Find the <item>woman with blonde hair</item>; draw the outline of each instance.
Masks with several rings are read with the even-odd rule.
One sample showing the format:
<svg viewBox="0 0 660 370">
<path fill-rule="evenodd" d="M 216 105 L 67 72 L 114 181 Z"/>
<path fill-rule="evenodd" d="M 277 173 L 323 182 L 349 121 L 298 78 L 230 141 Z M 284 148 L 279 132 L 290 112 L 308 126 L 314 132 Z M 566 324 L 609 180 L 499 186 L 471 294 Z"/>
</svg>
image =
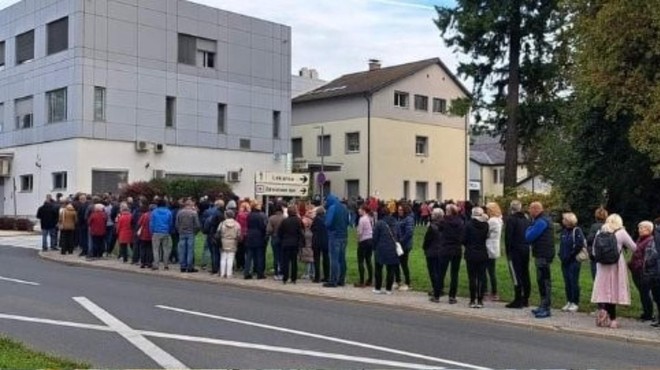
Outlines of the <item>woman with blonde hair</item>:
<svg viewBox="0 0 660 370">
<path fill-rule="evenodd" d="M 501 209 L 497 203 L 493 202 L 486 203 L 486 214 L 488 217 L 488 236 L 486 240 L 486 245 L 489 259 L 488 257 L 486 264 L 487 277 L 484 283 L 484 288 L 487 288 L 489 280 L 491 288 L 489 297 L 493 301 L 499 301 L 496 274 L 496 261 L 501 255 L 501 250 L 500 246 L 503 222 Z"/>
<path fill-rule="evenodd" d="M 596 322 L 598 326 L 604 327 L 617 328 L 619 323 L 616 320 L 616 305 L 630 305 L 631 301 L 628 283 L 628 273 L 625 259 L 621 255 L 624 247 L 634 252 L 637 246 L 623 226 L 623 222 L 621 218 L 618 214 L 611 214 L 606 220 L 594 242 L 594 253 L 598 252 L 598 247 L 601 243 L 600 239 L 615 237 L 617 248 L 619 255 L 617 262 L 612 264 L 605 264 L 601 262 L 596 257 L 597 265 L 597 270 L 592 295 L 591 302 L 599 305 Z M 602 240 L 603 244 L 608 240 Z"/>
<path fill-rule="evenodd" d="M 586 243 L 584 234 L 581 229 L 577 226 L 578 220 L 575 214 L 571 212 L 563 213 L 562 220 L 562 229 L 560 239 L 559 257 L 561 265 L 564 282 L 566 298 L 566 304 L 561 310 L 565 312 L 577 312 L 579 308 L 580 294 L 579 278 L 580 274 L 581 262 L 577 261 L 576 257 Z"/>
</svg>

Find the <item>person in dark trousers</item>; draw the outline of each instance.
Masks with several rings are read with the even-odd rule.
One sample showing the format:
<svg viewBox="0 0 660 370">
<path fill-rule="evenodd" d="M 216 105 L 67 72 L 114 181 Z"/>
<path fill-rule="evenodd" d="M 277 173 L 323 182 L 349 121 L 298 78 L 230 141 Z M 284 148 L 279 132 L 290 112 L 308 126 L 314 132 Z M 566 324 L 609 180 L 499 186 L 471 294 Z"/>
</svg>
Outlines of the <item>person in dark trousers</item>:
<svg viewBox="0 0 660 370">
<path fill-rule="evenodd" d="M 60 246 L 62 254 L 72 254 L 74 249 L 74 240 L 75 230 L 77 223 L 77 213 L 70 201 L 67 201 L 64 210 L 60 213 L 59 217 L 59 221 L 61 237 L 61 241 Z"/>
<path fill-rule="evenodd" d="M 315 271 L 314 282 L 317 283 L 321 282 L 326 283 L 328 280 L 330 268 L 329 254 L 328 249 L 328 236 L 327 229 L 325 225 L 325 209 L 322 207 L 316 207 L 316 215 L 312 223 L 311 229 L 313 234 L 312 243 L 314 257 Z M 323 273 L 321 276 L 321 264 L 323 268 Z"/>
<path fill-rule="evenodd" d="M 525 235 L 526 242 L 530 243 L 532 247 L 532 254 L 535 259 L 535 263 L 537 272 L 537 281 L 540 298 L 540 303 L 538 308 L 531 311 L 537 319 L 547 318 L 551 316 L 551 264 L 555 255 L 554 238 L 554 233 L 552 220 L 544 214 L 543 205 L 539 202 L 533 202 L 528 209 L 532 218 L 532 222 L 528 228 Z"/>
<path fill-rule="evenodd" d="M 530 224 L 528 217 L 522 211 L 522 206 L 521 202 L 517 200 L 513 200 L 510 205 L 510 214 L 505 223 L 505 249 L 511 275 L 514 285 L 514 297 L 513 301 L 507 304 L 505 308 L 518 309 L 529 306 L 529 299 L 531 292 L 531 283 L 529 271 L 530 253 L 530 247 L 525 238 L 526 231 Z"/>
<path fill-rule="evenodd" d="M 372 285 L 373 271 L 372 259 L 373 247 L 373 230 L 374 222 L 369 208 L 364 206 L 359 209 L 359 219 L 357 229 L 358 246 L 357 253 L 357 258 L 359 277 L 359 282 L 355 283 L 355 287 L 363 287 Z M 365 265 L 368 274 L 367 279 L 365 284 Z"/>
<path fill-rule="evenodd" d="M 472 217 L 467 223 L 465 229 L 465 247 L 464 256 L 466 263 L 469 283 L 470 299 L 469 308 L 484 308 L 483 300 L 486 290 L 486 272 L 489 261 L 489 257 L 486 243 L 489 233 L 488 218 L 481 207 L 473 207 L 471 211 Z"/>
<path fill-rule="evenodd" d="M 461 260 L 463 238 L 464 236 L 464 221 L 460 214 L 457 206 L 449 203 L 446 207 L 446 216 L 442 222 L 443 234 L 443 241 L 440 253 L 440 294 L 441 297 L 444 293 L 444 281 L 448 269 L 450 269 L 450 279 L 449 302 L 451 304 L 457 303 L 456 297 L 458 286 L 458 279 Z"/>
<path fill-rule="evenodd" d="M 94 211 L 90 215 L 88 219 L 88 225 L 92 241 L 92 247 L 88 253 L 87 258 L 90 259 L 102 257 L 105 250 L 105 240 L 107 216 L 104 210 L 104 206 L 100 203 L 94 205 Z"/>
<path fill-rule="evenodd" d="M 653 235 L 654 225 L 651 221 L 641 221 L 638 226 L 638 232 L 639 236 L 636 242 L 637 248 L 633 253 L 628 265 L 633 282 L 639 293 L 642 309 L 642 313 L 638 320 L 643 322 L 652 321 L 656 318 L 653 316 L 654 311 L 653 302 L 651 294 L 653 289 L 654 282 L 644 276 L 645 255 L 646 249 L 650 247 L 654 241 Z M 656 289 L 652 297 L 658 301 L 657 293 L 659 292 Z"/>
<path fill-rule="evenodd" d="M 561 311 L 570 312 L 577 312 L 579 308 L 580 296 L 580 288 L 579 281 L 581 266 L 581 262 L 575 258 L 586 244 L 584 233 L 578 226 L 578 221 L 576 215 L 571 212 L 567 212 L 562 215 L 562 228 L 560 238 L 560 243 L 558 256 L 561 262 L 562 274 L 564 281 L 566 300 L 566 304 Z"/>
<path fill-rule="evenodd" d="M 596 235 L 600 231 L 606 220 L 609 215 L 608 211 L 604 207 L 599 207 L 595 212 L 595 222 L 590 226 L 589 231 L 587 235 L 587 247 L 589 251 L 591 272 L 592 280 L 596 280 L 595 279 L 597 268 L 597 264 L 594 258 L 592 248 Z"/>
<path fill-rule="evenodd" d="M 298 276 L 298 271 L 297 267 L 298 261 L 298 254 L 304 243 L 304 229 L 302 221 L 298 215 L 298 208 L 291 205 L 288 209 L 288 217 L 284 219 L 278 229 L 278 237 L 281 243 L 282 260 L 282 281 L 285 285 L 289 280 L 295 284 Z"/>
<path fill-rule="evenodd" d="M 78 213 L 77 221 L 78 221 L 77 229 L 78 233 L 78 245 L 80 246 L 81 250 L 80 256 L 87 256 L 90 248 L 89 241 L 88 233 L 89 229 L 87 223 L 86 215 L 86 211 L 90 204 L 87 199 L 86 195 L 80 195 L 79 200 L 77 204 L 76 210 Z"/>
<path fill-rule="evenodd" d="M 42 251 L 48 251 L 48 238 L 50 238 L 50 248 L 53 252 L 59 250 L 57 246 L 57 226 L 59 219 L 59 208 L 54 205 L 52 198 L 49 194 L 42 206 L 39 207 L 37 211 L 36 216 L 40 221 L 42 236 Z"/>
<path fill-rule="evenodd" d="M 272 250 L 273 260 L 273 268 L 275 280 L 280 280 L 282 277 L 282 271 L 281 266 L 282 262 L 281 243 L 278 234 L 279 228 L 284 220 L 283 211 L 283 205 L 278 203 L 273 205 L 274 211 L 272 215 L 269 217 L 267 227 L 267 234 L 270 238 L 270 242 Z"/>
<path fill-rule="evenodd" d="M 169 260 L 171 264 L 179 264 L 179 257 L 178 246 L 180 238 L 178 231 L 177 231 L 176 227 L 171 230 L 172 245 L 172 249 L 170 253 Z M 181 208 L 183 200 L 173 200 L 170 206 L 170 210 L 172 214 L 173 219 L 176 220 L 177 214 Z"/>
<path fill-rule="evenodd" d="M 265 261 L 263 258 L 266 245 L 266 231 L 268 219 L 261 209 L 261 205 L 256 202 L 251 206 L 251 211 L 247 218 L 247 232 L 245 244 L 246 250 L 246 255 L 244 271 L 244 279 L 253 279 L 253 270 L 257 279 L 265 279 Z"/>
<path fill-rule="evenodd" d="M 135 256 L 139 252 L 138 260 L 140 264 L 140 268 L 150 268 L 153 266 L 153 262 L 152 235 L 150 226 L 151 218 L 151 211 L 155 209 L 155 205 L 148 205 L 145 200 L 141 206 L 140 218 L 138 222 L 136 232 L 138 239 L 136 244 L 138 247 L 133 250 L 134 255 L 132 259 L 134 260 Z"/>
<path fill-rule="evenodd" d="M 444 211 L 439 208 L 432 210 L 431 220 L 426 232 L 423 243 L 423 249 L 425 254 L 429 276 L 433 290 L 429 299 L 432 302 L 438 303 L 440 296 L 440 253 L 442 248 L 443 238 L 443 226 L 441 221 L 444 216 Z"/>
<path fill-rule="evenodd" d="M 209 232 L 206 234 L 211 256 L 211 274 L 218 274 L 220 269 L 221 245 L 215 237 L 215 235 L 220 224 L 225 219 L 224 212 L 224 201 L 219 200 L 215 202 L 215 211 L 206 219 L 204 229 Z"/>
<path fill-rule="evenodd" d="M 389 213 L 386 207 L 382 206 L 379 210 L 378 215 L 378 220 L 375 225 L 373 233 L 374 250 L 375 258 L 375 285 L 373 291 L 376 294 L 392 294 L 392 289 L 396 270 L 399 264 L 399 259 L 396 252 L 396 238 L 395 234 L 396 228 L 396 220 Z M 383 267 L 386 267 L 386 278 L 385 291 L 382 291 L 383 281 Z"/>
<path fill-rule="evenodd" d="M 133 240 L 131 246 L 132 247 L 131 254 L 131 262 L 134 266 L 139 264 L 144 265 L 144 263 L 141 263 L 142 257 L 142 253 L 141 249 L 144 244 L 138 234 L 140 227 L 139 223 L 142 219 L 142 215 L 149 212 L 149 206 L 145 199 L 139 199 L 137 203 L 132 210 L 131 225 L 133 233 Z"/>
<path fill-rule="evenodd" d="M 410 289 L 411 280 L 410 276 L 409 261 L 408 263 L 410 252 L 412 251 L 415 222 L 415 216 L 409 204 L 407 203 L 403 203 L 397 207 L 398 220 L 397 225 L 397 237 L 405 253 L 399 257 L 400 267 L 396 272 L 396 281 L 399 286 L 399 290 L 406 291 Z M 402 271 L 404 276 L 403 285 L 400 273 Z"/>
</svg>

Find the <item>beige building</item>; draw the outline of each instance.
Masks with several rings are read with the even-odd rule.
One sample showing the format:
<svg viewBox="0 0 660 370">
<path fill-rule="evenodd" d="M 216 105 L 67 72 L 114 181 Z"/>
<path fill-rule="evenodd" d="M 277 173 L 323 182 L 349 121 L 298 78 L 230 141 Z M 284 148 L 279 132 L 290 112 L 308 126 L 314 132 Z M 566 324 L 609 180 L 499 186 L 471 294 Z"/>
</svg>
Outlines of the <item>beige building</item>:
<svg viewBox="0 0 660 370">
<path fill-rule="evenodd" d="M 376 196 L 382 199 L 402 198 L 423 200 L 436 199 L 466 199 L 468 180 L 466 118 L 448 115 L 448 105 L 453 99 L 466 97 L 470 94 L 438 58 L 434 58 L 381 69 L 379 61 L 371 61 L 368 71 L 345 75 L 293 100 L 292 113 L 292 153 L 294 170 L 318 174 L 322 168 L 326 178 L 324 193 L 332 192 L 340 197 Z M 317 184 L 314 194 L 319 194 L 321 189 Z"/>
</svg>

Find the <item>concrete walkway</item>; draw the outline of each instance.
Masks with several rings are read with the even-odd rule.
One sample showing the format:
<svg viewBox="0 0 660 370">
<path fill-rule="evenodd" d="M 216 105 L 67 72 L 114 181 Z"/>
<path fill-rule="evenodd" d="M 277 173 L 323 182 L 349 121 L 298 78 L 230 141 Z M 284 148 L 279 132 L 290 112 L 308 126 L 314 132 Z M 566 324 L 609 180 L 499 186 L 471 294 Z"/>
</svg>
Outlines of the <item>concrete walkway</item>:
<svg viewBox="0 0 660 370">
<path fill-rule="evenodd" d="M 551 318 L 539 320 L 534 318 L 529 309 L 518 310 L 506 309 L 503 302 L 487 302 L 484 309 L 470 309 L 466 298 L 458 298 L 458 304 L 449 305 L 445 296 L 439 304 L 429 302 L 426 294 L 418 292 L 396 292 L 392 295 L 376 295 L 368 288 L 363 289 L 351 287 L 335 288 L 324 288 L 309 281 L 299 280 L 297 284 L 283 284 L 270 278 L 265 280 L 243 280 L 241 276 L 230 279 L 222 279 L 203 271 L 196 273 L 180 273 L 178 265 L 173 265 L 169 271 L 153 271 L 149 269 L 142 269 L 129 263 L 125 264 L 113 258 L 107 258 L 89 261 L 76 255 L 62 255 L 58 252 L 40 252 L 40 256 L 44 259 L 72 265 L 154 275 L 166 278 L 213 283 L 251 289 L 258 289 L 291 294 L 299 294 L 331 299 L 411 309 L 478 320 L 485 320 L 537 329 L 561 332 L 647 344 L 660 344 L 660 329 L 651 328 L 648 323 L 641 323 L 631 319 L 619 318 L 620 329 L 599 328 L 595 326 L 595 317 L 584 313 L 565 313 L 555 309 Z"/>
</svg>

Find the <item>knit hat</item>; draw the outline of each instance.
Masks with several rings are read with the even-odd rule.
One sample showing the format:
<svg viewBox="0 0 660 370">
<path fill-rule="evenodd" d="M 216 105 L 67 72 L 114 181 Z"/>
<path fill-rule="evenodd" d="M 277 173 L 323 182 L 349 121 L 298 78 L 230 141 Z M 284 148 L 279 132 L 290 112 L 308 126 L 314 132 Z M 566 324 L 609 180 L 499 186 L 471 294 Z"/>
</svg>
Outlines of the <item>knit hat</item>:
<svg viewBox="0 0 660 370">
<path fill-rule="evenodd" d="M 485 214 L 483 208 L 479 207 L 474 207 L 472 210 L 472 218 L 477 220 L 481 222 L 487 222 L 488 220 L 488 218 Z"/>
</svg>

